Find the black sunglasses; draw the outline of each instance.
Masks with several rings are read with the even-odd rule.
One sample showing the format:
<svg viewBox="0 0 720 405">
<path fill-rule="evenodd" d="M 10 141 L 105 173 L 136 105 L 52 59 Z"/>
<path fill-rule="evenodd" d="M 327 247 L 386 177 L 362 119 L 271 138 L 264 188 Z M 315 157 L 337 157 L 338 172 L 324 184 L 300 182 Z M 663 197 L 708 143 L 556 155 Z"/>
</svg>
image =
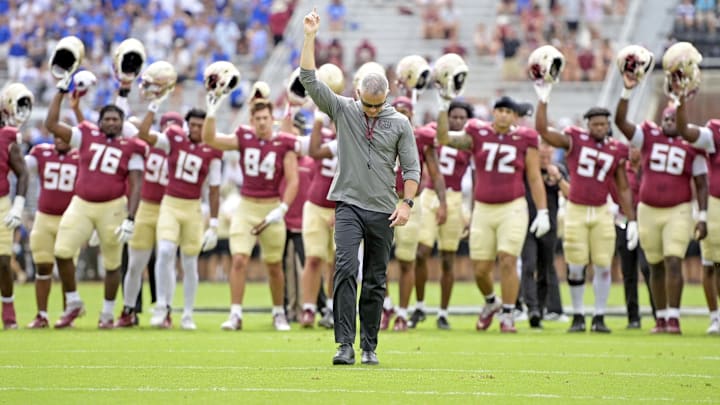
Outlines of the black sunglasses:
<svg viewBox="0 0 720 405">
<path fill-rule="evenodd" d="M 385 104 L 385 100 L 382 102 L 378 104 L 370 104 L 361 99 L 360 100 L 361 102 L 364 107 L 369 108 L 380 108 Z"/>
</svg>

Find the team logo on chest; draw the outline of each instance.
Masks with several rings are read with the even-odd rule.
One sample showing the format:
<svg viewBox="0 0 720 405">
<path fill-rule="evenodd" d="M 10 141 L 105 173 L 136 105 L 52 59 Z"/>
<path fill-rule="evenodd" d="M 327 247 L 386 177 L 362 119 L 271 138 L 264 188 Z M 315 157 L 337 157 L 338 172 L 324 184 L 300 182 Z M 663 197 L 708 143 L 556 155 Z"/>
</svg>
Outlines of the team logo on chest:
<svg viewBox="0 0 720 405">
<path fill-rule="evenodd" d="M 379 120 L 380 128 L 386 130 L 390 129 L 391 125 L 391 122 L 387 120 Z"/>
</svg>

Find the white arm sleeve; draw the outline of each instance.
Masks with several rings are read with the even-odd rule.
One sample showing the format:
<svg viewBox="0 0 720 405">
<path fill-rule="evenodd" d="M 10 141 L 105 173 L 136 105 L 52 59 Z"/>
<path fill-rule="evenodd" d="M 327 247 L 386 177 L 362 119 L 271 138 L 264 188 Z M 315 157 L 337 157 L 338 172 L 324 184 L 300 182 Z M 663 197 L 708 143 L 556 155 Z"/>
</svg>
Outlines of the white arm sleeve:
<svg viewBox="0 0 720 405">
<path fill-rule="evenodd" d="M 156 132 L 152 132 L 156 135 L 157 139 L 156 143 L 155 143 L 154 147 L 161 149 L 167 153 L 169 153 L 170 149 L 170 144 L 166 134 L 164 133 Z"/>
<path fill-rule="evenodd" d="M 635 131 L 631 140 L 630 139 L 630 144 L 635 147 L 641 149 L 644 142 L 644 133 L 639 125 L 635 125 Z"/>
<path fill-rule="evenodd" d="M 122 132 L 122 136 L 126 138 L 129 137 L 133 137 L 137 135 L 139 131 L 139 129 L 134 125 L 128 121 L 124 121 L 123 124 Z"/>
<path fill-rule="evenodd" d="M 75 126 L 74 125 L 71 129 L 72 132 L 69 144 L 72 148 L 80 148 L 82 140 L 82 134 L 79 128 Z"/>
<path fill-rule="evenodd" d="M 222 182 L 222 165 L 221 160 L 216 158 L 211 161 L 210 163 L 208 175 L 208 182 L 210 186 L 219 186 Z"/>
<path fill-rule="evenodd" d="M 334 157 L 337 157 L 338 143 L 337 139 L 333 139 L 335 140 L 330 141 L 325 144 L 329 149 Z"/>
<path fill-rule="evenodd" d="M 692 169 L 692 175 L 697 176 L 707 174 L 708 170 L 705 156 L 701 155 L 696 155 L 696 156 L 693 162 Z"/>
<path fill-rule="evenodd" d="M 458 137 L 466 135 L 465 129 L 460 131 L 448 131 L 448 135 L 451 137 Z"/>
<path fill-rule="evenodd" d="M 33 175 L 37 174 L 38 165 L 37 160 L 34 156 L 30 155 L 25 155 L 24 157 L 26 166 L 28 170 L 29 174 Z"/>
<path fill-rule="evenodd" d="M 309 154 L 310 137 L 309 136 L 305 136 L 303 137 L 299 137 L 297 138 L 295 151 L 302 156 L 308 156 Z"/>
<path fill-rule="evenodd" d="M 716 153 L 713 137 L 713 133 L 708 127 L 704 127 L 699 128 L 700 135 L 697 140 L 692 145 L 696 147 L 704 150 L 711 154 Z"/>
<path fill-rule="evenodd" d="M 131 171 L 136 170 L 143 171 L 144 169 L 144 159 L 142 155 L 135 153 L 131 155 L 131 157 L 128 164 L 128 170 Z"/>
</svg>

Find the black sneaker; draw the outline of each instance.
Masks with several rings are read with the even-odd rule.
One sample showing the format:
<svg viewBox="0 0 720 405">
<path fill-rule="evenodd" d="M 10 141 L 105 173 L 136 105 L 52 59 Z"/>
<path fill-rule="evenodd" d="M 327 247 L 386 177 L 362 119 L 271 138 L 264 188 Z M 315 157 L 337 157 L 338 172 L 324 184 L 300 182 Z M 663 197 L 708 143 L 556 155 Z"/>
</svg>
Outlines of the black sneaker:
<svg viewBox="0 0 720 405">
<path fill-rule="evenodd" d="M 337 351 L 333 359 L 333 365 L 353 365 L 355 362 L 355 354 L 353 348 L 351 344 L 344 343 L 339 346 Z"/>
<path fill-rule="evenodd" d="M 438 329 L 447 330 L 451 330 L 450 325 L 446 317 L 442 316 L 437 318 L 437 327 Z"/>
<path fill-rule="evenodd" d="M 411 328 L 415 328 L 419 322 L 421 322 L 425 320 L 426 319 L 426 315 L 424 311 L 420 309 L 415 309 L 415 310 L 412 314 L 409 320 L 408 327 Z"/>
<path fill-rule="evenodd" d="M 369 351 L 363 350 L 362 352 L 361 359 L 361 363 L 367 365 L 378 365 L 379 363 L 378 359 L 375 352 L 373 351 Z"/>
<path fill-rule="evenodd" d="M 586 331 L 585 319 L 584 315 L 575 314 L 573 317 L 572 325 L 571 326 L 568 330 L 569 333 L 584 332 Z"/>
<path fill-rule="evenodd" d="M 592 332 L 605 333 L 611 333 L 611 330 L 605 325 L 604 320 L 604 316 L 602 315 L 597 315 L 592 318 L 591 330 Z"/>
<path fill-rule="evenodd" d="M 535 310 L 531 311 L 530 310 L 529 319 L 529 323 L 531 328 L 542 329 L 541 321 L 542 317 L 539 311 Z"/>
</svg>

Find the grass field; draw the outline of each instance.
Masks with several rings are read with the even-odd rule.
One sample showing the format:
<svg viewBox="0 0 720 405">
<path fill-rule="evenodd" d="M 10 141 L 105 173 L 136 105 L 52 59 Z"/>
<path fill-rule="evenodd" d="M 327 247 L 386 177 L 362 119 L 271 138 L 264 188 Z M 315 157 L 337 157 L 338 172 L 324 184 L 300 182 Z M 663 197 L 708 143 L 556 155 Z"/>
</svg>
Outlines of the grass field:
<svg viewBox="0 0 720 405">
<path fill-rule="evenodd" d="M 130 330 L 98 331 L 95 327 L 101 303 L 102 284 L 80 284 L 80 289 L 89 313 L 77 321 L 75 330 L 21 330 L 0 332 L 0 403 L 235 403 L 323 404 L 414 403 L 579 403 L 622 402 L 717 403 L 720 399 L 720 338 L 705 335 L 708 316 L 685 316 L 682 320 L 684 336 L 649 336 L 650 317 L 643 317 L 643 331 L 625 331 L 625 317 L 610 317 L 607 322 L 614 332 L 610 335 L 567 335 L 567 324 L 546 322 L 544 331 L 531 331 L 523 321 L 516 336 L 501 335 L 496 323 L 485 334 L 474 331 L 475 316 L 451 316 L 453 331 L 437 331 L 433 317 L 407 333 L 381 332 L 378 350 L 380 366 L 333 367 L 330 362 L 335 349 L 331 331 L 320 329 L 302 330 L 293 324 L 293 331 L 284 334 L 272 330 L 269 313 L 246 313 L 242 332 L 221 332 L 218 325 L 227 317 L 226 312 L 209 311 L 196 314 L 199 330 L 193 332 L 153 330 L 146 326 Z M 203 284 L 199 290 L 198 307 L 227 309 L 228 289 L 225 284 Z M 20 324 L 25 325 L 35 314 L 32 285 L 16 286 L 16 306 Z M 269 308 L 269 292 L 266 284 L 250 284 L 245 306 Z M 458 284 L 452 305 L 478 305 L 479 295 L 473 284 Z M 700 286 L 686 286 L 683 306 L 701 308 L 705 305 Z M 54 285 L 50 312 L 53 322 L 60 311 L 59 289 Z M 622 288 L 614 285 L 610 305 L 622 306 Z M 428 305 L 437 305 L 438 286 L 429 286 Z M 178 286 L 177 306 L 181 306 L 182 288 Z M 149 314 L 142 315 L 141 324 L 148 325 Z M 592 292 L 588 291 L 587 304 L 592 303 Z"/>
</svg>

